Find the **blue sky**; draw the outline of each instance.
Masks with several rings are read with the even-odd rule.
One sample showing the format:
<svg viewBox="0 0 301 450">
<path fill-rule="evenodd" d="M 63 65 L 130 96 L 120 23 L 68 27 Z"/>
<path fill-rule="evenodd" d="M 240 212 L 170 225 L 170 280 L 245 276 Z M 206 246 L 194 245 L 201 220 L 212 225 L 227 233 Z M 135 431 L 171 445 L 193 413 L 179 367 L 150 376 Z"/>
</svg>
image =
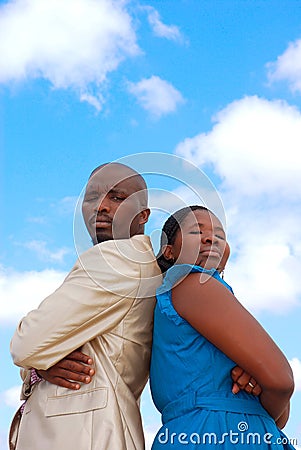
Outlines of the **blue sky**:
<svg viewBox="0 0 301 450">
<path fill-rule="evenodd" d="M 0 287 L 1 295 L 0 330 L 2 362 L 0 400 L 0 450 L 5 449 L 7 428 L 17 404 L 19 379 L 18 370 L 11 363 L 8 346 L 18 320 L 58 286 L 75 261 L 79 236 L 73 233 L 74 209 L 91 169 L 104 162 L 124 158 L 133 165 L 141 163 L 153 192 L 152 201 L 153 217 L 148 226 L 148 234 L 160 227 L 167 211 L 182 201 L 190 203 L 194 200 L 191 187 L 175 181 L 171 176 L 174 161 L 183 158 L 197 167 L 203 180 L 206 174 L 214 183 L 226 212 L 227 228 L 232 254 L 226 274 L 237 295 L 269 332 L 290 360 L 296 377 L 296 391 L 293 397 L 291 419 L 285 431 L 301 445 L 301 370 L 300 331 L 301 289 L 300 281 L 301 255 L 300 206 L 301 140 L 301 3 L 297 0 L 206 0 L 122 1 L 100 0 L 16 0 L 0 2 L 0 84 L 1 208 Z M 143 415 L 148 443 L 160 423 L 147 391 L 143 397 Z M 161 176 L 147 173 L 156 163 Z M 161 153 L 169 155 L 170 167 Z"/>
</svg>

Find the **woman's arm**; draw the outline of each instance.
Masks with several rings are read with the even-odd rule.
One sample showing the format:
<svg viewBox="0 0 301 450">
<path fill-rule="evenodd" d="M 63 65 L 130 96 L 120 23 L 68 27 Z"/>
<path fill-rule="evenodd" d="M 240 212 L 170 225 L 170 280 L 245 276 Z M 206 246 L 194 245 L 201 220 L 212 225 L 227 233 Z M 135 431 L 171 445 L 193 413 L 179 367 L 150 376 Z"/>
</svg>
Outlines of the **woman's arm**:
<svg viewBox="0 0 301 450">
<path fill-rule="evenodd" d="M 286 408 L 280 417 L 277 419 L 276 424 L 280 429 L 284 428 L 289 418 L 290 410 L 290 404 L 289 402 Z"/>
<path fill-rule="evenodd" d="M 215 279 L 205 274 L 192 273 L 172 290 L 172 301 L 177 312 L 205 337 L 238 365 L 254 377 L 262 389 L 260 400 L 263 406 L 277 422 L 285 412 L 294 388 L 292 371 L 288 362 L 283 354 L 268 334 L 250 313 L 246 310 L 226 287 Z"/>
</svg>

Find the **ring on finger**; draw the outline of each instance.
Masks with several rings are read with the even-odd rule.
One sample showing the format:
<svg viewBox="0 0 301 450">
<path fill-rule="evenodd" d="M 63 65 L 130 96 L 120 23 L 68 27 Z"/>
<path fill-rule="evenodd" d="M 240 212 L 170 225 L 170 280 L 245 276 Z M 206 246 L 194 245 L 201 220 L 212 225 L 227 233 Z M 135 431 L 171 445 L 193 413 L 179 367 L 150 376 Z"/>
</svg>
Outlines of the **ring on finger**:
<svg viewBox="0 0 301 450">
<path fill-rule="evenodd" d="M 252 389 L 256 386 L 254 385 L 252 385 L 254 384 L 250 381 L 249 380 L 248 384 Z"/>
</svg>

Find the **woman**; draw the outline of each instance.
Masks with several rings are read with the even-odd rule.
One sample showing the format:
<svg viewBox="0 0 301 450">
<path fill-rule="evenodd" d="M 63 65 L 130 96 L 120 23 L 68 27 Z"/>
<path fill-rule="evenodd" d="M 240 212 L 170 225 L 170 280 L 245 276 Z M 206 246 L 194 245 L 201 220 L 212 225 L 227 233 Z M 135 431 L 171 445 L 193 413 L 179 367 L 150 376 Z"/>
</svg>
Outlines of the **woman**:
<svg viewBox="0 0 301 450">
<path fill-rule="evenodd" d="M 153 400 L 162 417 L 163 427 L 158 431 L 152 449 L 202 448 L 207 449 L 219 446 L 224 449 L 243 448 L 269 449 L 291 448 L 281 430 L 289 418 L 289 402 L 294 386 L 292 371 L 284 355 L 257 321 L 236 299 L 231 288 L 220 276 L 229 255 L 229 250 L 222 224 L 214 214 L 202 206 L 194 206 L 181 209 L 168 219 L 163 228 L 158 262 L 163 273 L 167 270 L 163 284 L 157 291 L 157 303 L 155 311 L 150 381 Z M 251 376 L 247 389 L 238 391 L 232 388 L 231 371 L 236 364 Z M 259 396 L 251 395 L 253 389 L 258 389 L 258 385 L 262 388 Z"/>
</svg>

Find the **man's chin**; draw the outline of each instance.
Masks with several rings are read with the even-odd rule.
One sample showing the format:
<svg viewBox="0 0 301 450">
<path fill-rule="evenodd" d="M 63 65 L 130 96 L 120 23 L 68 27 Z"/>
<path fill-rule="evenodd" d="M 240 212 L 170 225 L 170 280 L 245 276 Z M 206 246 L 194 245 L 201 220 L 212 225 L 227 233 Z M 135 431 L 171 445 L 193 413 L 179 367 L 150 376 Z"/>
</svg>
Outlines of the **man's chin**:
<svg viewBox="0 0 301 450">
<path fill-rule="evenodd" d="M 92 241 L 94 245 L 110 240 L 126 239 L 130 238 L 130 235 L 127 233 L 117 233 L 113 235 L 111 230 L 100 230 L 96 232 L 96 237 L 94 237 L 93 236 Z"/>
<path fill-rule="evenodd" d="M 94 245 L 110 240 L 113 240 L 114 238 L 111 233 L 99 232 L 101 233 L 97 233 L 96 236 L 92 241 Z"/>
</svg>

